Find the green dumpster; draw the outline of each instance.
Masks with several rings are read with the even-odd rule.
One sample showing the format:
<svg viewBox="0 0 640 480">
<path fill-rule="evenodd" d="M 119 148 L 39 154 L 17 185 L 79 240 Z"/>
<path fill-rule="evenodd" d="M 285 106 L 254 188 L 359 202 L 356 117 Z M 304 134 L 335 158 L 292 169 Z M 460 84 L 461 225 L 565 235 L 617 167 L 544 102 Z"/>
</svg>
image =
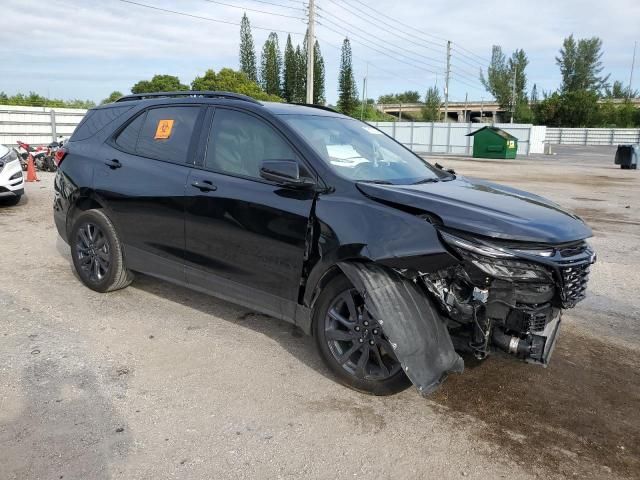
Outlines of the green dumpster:
<svg viewBox="0 0 640 480">
<path fill-rule="evenodd" d="M 491 126 L 486 126 L 466 135 L 474 137 L 473 152 L 473 158 L 515 159 L 517 151 L 518 139 L 514 136 L 499 128 Z"/>
</svg>

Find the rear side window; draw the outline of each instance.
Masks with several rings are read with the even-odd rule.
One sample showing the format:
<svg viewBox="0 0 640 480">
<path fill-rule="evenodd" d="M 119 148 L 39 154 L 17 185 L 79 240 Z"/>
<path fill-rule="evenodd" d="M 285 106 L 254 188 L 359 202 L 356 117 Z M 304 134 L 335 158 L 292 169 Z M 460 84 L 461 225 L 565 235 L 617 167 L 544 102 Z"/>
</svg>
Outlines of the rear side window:
<svg viewBox="0 0 640 480">
<path fill-rule="evenodd" d="M 81 122 L 77 127 L 70 138 L 70 141 L 77 141 L 84 140 L 92 136 L 121 115 L 132 108 L 131 104 L 122 106 L 89 110 Z"/>
<path fill-rule="evenodd" d="M 199 106 L 179 106 L 177 107 L 162 107 L 148 110 L 137 139 L 136 154 L 147 157 L 177 163 L 186 163 L 190 142 L 200 110 Z M 134 126 L 131 124 L 128 128 Z"/>
<path fill-rule="evenodd" d="M 118 146 L 125 151 L 134 154 L 136 150 L 137 141 L 142 126 L 145 119 L 146 113 L 143 113 L 130 123 L 126 127 L 117 137 L 115 141 Z"/>
</svg>

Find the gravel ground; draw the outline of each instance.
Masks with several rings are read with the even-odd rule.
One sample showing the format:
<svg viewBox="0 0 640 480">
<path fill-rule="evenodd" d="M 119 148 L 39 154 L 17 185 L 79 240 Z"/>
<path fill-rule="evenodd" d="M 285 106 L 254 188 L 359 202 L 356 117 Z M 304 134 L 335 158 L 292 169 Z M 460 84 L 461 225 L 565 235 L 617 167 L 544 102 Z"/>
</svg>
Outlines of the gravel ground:
<svg viewBox="0 0 640 480">
<path fill-rule="evenodd" d="M 546 195 L 583 216 L 594 228 L 593 244 L 599 255 L 587 299 L 564 316 L 566 322 L 550 367 L 542 370 L 497 355 L 478 365 L 468 360 L 466 373 L 451 377 L 439 392 L 425 400 L 412 389 L 392 397 L 380 398 L 358 394 L 336 384 L 315 353 L 312 342 L 290 326 L 242 308 L 141 275 L 126 290 L 100 295 L 83 287 L 72 272 L 67 246 L 58 239 L 51 217 L 52 174 L 40 173 L 41 182 L 27 185 L 27 196 L 17 207 L 0 207 L 0 479 L 328 478 L 639 478 L 640 472 L 640 306 L 637 291 L 640 280 L 640 172 L 615 169 L 608 154 L 588 151 L 514 161 L 481 161 L 447 158 L 437 160 L 463 174 L 488 178 Z"/>
</svg>

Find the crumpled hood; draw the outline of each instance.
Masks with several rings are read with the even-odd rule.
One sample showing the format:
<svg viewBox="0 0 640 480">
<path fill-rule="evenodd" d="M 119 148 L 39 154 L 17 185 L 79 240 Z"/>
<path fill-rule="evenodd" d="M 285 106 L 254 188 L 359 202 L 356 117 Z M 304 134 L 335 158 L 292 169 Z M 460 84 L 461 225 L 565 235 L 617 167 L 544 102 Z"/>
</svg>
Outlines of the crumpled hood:
<svg viewBox="0 0 640 480">
<path fill-rule="evenodd" d="M 385 202 L 413 207 L 438 216 L 446 227 L 469 232 L 484 236 L 517 241 L 557 244 L 583 239 L 592 236 L 591 230 L 579 217 L 564 210 L 556 204 L 542 197 L 524 191 L 478 179 L 458 176 L 454 180 L 412 185 L 387 185 L 361 182 L 357 184 L 358 189 L 370 198 Z"/>
</svg>

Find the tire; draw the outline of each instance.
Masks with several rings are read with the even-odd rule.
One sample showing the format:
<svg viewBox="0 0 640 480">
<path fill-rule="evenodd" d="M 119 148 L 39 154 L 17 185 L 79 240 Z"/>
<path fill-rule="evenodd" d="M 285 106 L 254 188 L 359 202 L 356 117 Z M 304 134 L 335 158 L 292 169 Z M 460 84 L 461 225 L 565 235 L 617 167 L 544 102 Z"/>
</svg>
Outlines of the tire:
<svg viewBox="0 0 640 480">
<path fill-rule="evenodd" d="M 7 206 L 15 206 L 20 202 L 22 195 L 13 195 L 15 196 L 5 197 L 0 199 L 0 205 Z"/>
<path fill-rule="evenodd" d="M 321 293 L 314 308 L 313 331 L 317 348 L 323 361 L 341 383 L 357 391 L 374 395 L 390 395 L 398 393 L 406 389 L 411 385 L 395 355 L 388 340 L 374 318 L 369 315 L 360 296 L 345 276 L 341 275 L 331 280 Z"/>
<path fill-rule="evenodd" d="M 112 223 L 102 210 L 94 209 L 81 212 L 76 218 L 71 231 L 70 242 L 71 255 L 75 269 L 82 282 L 89 288 L 95 291 L 103 293 L 123 289 L 133 281 L 133 274 L 127 270 L 124 260 L 122 246 Z"/>
</svg>

